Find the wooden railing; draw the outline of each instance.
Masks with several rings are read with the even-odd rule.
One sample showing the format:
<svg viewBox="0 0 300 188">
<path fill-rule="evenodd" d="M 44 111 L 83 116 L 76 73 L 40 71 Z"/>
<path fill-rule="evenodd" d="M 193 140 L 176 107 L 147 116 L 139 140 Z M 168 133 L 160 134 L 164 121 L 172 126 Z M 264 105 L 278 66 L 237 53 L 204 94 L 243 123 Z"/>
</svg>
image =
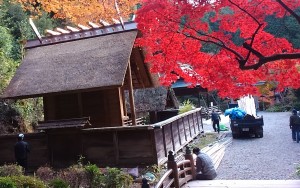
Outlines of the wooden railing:
<svg viewBox="0 0 300 188">
<path fill-rule="evenodd" d="M 141 118 L 137 118 L 136 121 L 136 125 L 145 125 L 145 118 L 143 117 L 139 117 Z M 128 120 L 124 120 L 124 125 L 127 126 L 132 126 L 133 124 L 132 123 L 132 119 L 126 119 Z"/>
<path fill-rule="evenodd" d="M 185 160 L 184 160 L 177 162 L 175 160 L 174 155 L 172 151 L 169 151 L 168 160 L 167 165 L 168 169 L 154 187 L 155 188 L 168 188 L 172 187 L 179 188 L 183 185 L 187 183 L 189 181 L 195 179 L 196 175 L 196 170 L 195 168 L 193 156 L 188 146 L 186 152 L 185 156 Z M 142 184 L 142 188 L 149 188 L 151 187 L 146 179 L 144 179 Z"/>
<path fill-rule="evenodd" d="M 166 188 L 173 187 L 178 188 L 185 184 L 189 181 L 196 179 L 196 171 L 195 162 L 193 156 L 189 147 L 186 147 L 186 154 L 184 155 L 184 159 L 174 160 L 174 156 L 172 151 L 169 151 L 168 159 L 167 163 L 168 169 L 160 179 L 155 186 L 150 186 L 145 178 L 143 182 L 142 188 Z M 225 152 L 225 148 L 232 142 L 232 138 L 226 139 L 224 133 L 224 138 L 223 138 L 209 146 L 202 149 L 203 152 L 209 155 L 212 159 L 215 169 L 217 169 L 223 157 Z"/>
<path fill-rule="evenodd" d="M 158 160 L 158 164 L 164 164 L 167 160 L 168 155 L 168 151 L 173 151 L 176 153 L 184 147 L 196 137 L 203 131 L 203 126 L 202 119 L 200 113 L 201 108 L 197 108 L 197 109 L 186 112 L 165 120 L 152 125 L 154 128 L 154 134 Z"/>
</svg>

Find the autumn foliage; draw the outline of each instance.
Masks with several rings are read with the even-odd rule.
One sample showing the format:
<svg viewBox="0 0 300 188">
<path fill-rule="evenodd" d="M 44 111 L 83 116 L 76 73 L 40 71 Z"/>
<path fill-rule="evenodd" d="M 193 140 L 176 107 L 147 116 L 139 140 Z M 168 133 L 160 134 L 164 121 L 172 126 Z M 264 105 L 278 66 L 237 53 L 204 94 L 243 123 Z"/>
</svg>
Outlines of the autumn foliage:
<svg viewBox="0 0 300 188">
<path fill-rule="evenodd" d="M 98 23 L 100 19 L 104 20 L 108 22 L 112 22 L 112 18 L 119 19 L 115 6 L 115 0 L 15 0 L 21 3 L 24 8 L 29 11 L 34 15 L 40 14 L 42 10 L 53 14 L 55 18 L 66 18 L 77 24 L 81 23 L 82 24 L 86 23 L 90 21 Z M 130 14 L 134 12 L 136 4 L 140 1 L 137 0 L 117 0 L 121 15 L 124 18 L 128 18 Z"/>
<path fill-rule="evenodd" d="M 137 14 L 138 29 L 142 32 L 142 38 L 137 40 L 137 45 L 146 48 L 146 62 L 152 63 L 152 71 L 160 73 L 164 84 L 169 85 L 181 76 L 186 81 L 194 84 L 198 84 L 210 90 L 218 90 L 221 97 L 238 97 L 245 94 L 259 95 L 258 90 L 255 84 L 259 81 L 270 81 L 278 84 L 277 88 L 280 90 L 286 87 L 299 88 L 300 84 L 299 62 L 300 56 L 300 50 L 293 48 L 292 44 L 285 38 L 279 38 L 265 31 L 267 25 L 266 16 L 271 15 L 281 18 L 285 16 L 292 16 L 300 25 L 300 17 L 295 13 L 295 9 L 300 6 L 300 1 L 294 0 L 218 0 L 214 1 L 200 0 L 145 0 Z M 210 50 L 203 50 L 210 46 Z M 234 37 L 239 39 L 237 43 Z"/>
</svg>

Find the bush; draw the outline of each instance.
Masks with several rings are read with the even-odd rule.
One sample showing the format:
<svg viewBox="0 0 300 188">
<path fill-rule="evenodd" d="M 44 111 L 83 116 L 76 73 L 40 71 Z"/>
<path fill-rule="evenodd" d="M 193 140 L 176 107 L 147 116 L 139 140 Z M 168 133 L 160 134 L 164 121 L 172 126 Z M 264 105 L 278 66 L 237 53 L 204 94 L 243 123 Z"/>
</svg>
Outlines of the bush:
<svg viewBox="0 0 300 188">
<path fill-rule="evenodd" d="M 16 183 L 17 187 L 26 188 L 46 188 L 46 185 L 40 180 L 34 177 L 30 176 L 25 176 L 21 175 L 23 176 L 13 176 L 11 177 L 12 181 Z"/>
<path fill-rule="evenodd" d="M 274 104 L 274 105 L 269 107 L 266 111 L 271 112 L 284 112 L 289 111 L 293 108 L 289 105 L 279 104 Z"/>
<path fill-rule="evenodd" d="M 128 188 L 132 184 L 133 180 L 131 176 L 116 168 L 108 168 L 105 170 L 107 170 L 105 174 L 104 175 L 104 187 L 107 188 Z"/>
<path fill-rule="evenodd" d="M 177 114 L 181 114 L 189 111 L 193 109 L 194 107 L 193 103 L 188 99 L 189 100 L 184 101 L 181 108 L 179 109 L 179 113 Z"/>
<path fill-rule="evenodd" d="M 14 183 L 10 177 L 0 177 L 0 188 L 16 188 L 16 184 Z"/>
<path fill-rule="evenodd" d="M 23 168 L 20 166 L 16 164 L 6 164 L 2 166 L 0 166 L 0 177 L 13 176 L 19 176 L 23 175 Z"/>
<path fill-rule="evenodd" d="M 42 167 L 39 167 L 36 172 L 36 176 L 40 179 L 45 182 L 48 182 L 54 179 L 55 179 L 56 175 L 54 170 L 50 167 L 46 166 Z"/>
<path fill-rule="evenodd" d="M 103 180 L 104 182 L 103 175 L 98 167 L 94 164 L 89 164 L 84 167 L 88 175 L 90 182 L 90 186 L 93 188 L 95 187 L 96 188 L 100 186 L 103 186 Z"/>
<path fill-rule="evenodd" d="M 89 183 L 89 179 L 88 174 L 82 165 L 74 165 L 66 169 L 59 171 L 57 177 L 67 182 L 72 188 L 83 187 L 88 187 Z"/>
<path fill-rule="evenodd" d="M 51 188 L 68 188 L 70 187 L 67 182 L 63 181 L 65 180 L 58 179 L 54 179 L 50 181 L 49 186 Z"/>
</svg>

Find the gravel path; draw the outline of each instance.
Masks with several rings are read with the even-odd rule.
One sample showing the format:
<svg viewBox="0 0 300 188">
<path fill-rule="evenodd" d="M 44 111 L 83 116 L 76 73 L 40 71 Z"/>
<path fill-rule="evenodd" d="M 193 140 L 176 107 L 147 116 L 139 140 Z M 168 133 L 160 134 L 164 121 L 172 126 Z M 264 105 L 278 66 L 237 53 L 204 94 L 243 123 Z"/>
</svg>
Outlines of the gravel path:
<svg viewBox="0 0 300 188">
<path fill-rule="evenodd" d="M 259 112 L 258 115 L 263 115 L 264 119 L 264 138 L 248 138 L 234 139 L 231 145 L 226 149 L 224 157 L 218 169 L 218 177 L 215 179 L 234 180 L 269 180 L 274 179 L 279 180 L 296 179 L 300 179 L 300 176 L 295 175 L 296 168 L 300 163 L 300 143 L 293 142 L 291 136 L 291 131 L 289 127 L 289 120 L 290 112 L 278 112 L 274 113 L 266 112 Z"/>
</svg>

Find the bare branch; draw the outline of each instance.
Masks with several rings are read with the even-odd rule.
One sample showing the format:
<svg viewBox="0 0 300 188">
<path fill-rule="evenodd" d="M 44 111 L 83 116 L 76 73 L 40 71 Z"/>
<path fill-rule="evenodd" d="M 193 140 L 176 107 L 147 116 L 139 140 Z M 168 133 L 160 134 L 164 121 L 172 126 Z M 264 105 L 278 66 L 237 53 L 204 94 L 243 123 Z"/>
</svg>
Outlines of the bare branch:
<svg viewBox="0 0 300 188">
<path fill-rule="evenodd" d="M 241 68 L 239 69 L 244 70 L 249 70 L 251 69 L 256 70 L 262 66 L 263 65 L 267 63 L 279 60 L 286 59 L 299 59 L 300 57 L 300 53 L 292 53 L 288 54 L 284 53 L 285 54 L 275 54 L 270 56 L 264 57 L 259 58 L 259 59 L 258 63 L 252 65 L 239 67 Z"/>
</svg>

